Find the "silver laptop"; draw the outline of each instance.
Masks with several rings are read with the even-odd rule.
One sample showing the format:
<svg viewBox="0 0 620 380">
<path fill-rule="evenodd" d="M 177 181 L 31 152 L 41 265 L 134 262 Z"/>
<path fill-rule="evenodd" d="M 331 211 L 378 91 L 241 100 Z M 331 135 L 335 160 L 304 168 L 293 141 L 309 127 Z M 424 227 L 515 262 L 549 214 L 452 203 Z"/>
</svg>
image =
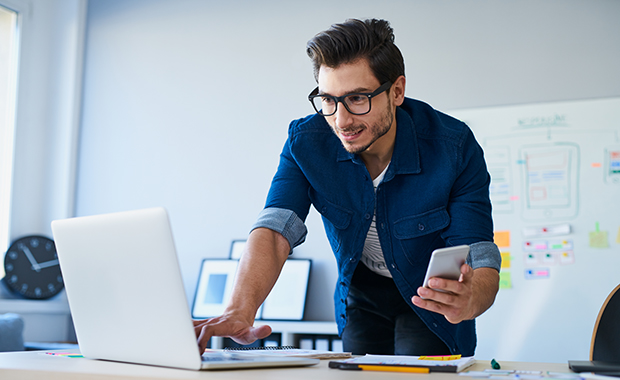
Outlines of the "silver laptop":
<svg viewBox="0 0 620 380">
<path fill-rule="evenodd" d="M 317 364 L 317 359 L 246 355 L 239 353 L 211 352 L 200 355 L 185 294 L 167 211 L 162 208 L 149 209 L 52 221 L 52 229 L 81 355 L 87 358 L 196 370 L 203 369 L 231 369 L 257 367 L 300 366 Z"/>
</svg>

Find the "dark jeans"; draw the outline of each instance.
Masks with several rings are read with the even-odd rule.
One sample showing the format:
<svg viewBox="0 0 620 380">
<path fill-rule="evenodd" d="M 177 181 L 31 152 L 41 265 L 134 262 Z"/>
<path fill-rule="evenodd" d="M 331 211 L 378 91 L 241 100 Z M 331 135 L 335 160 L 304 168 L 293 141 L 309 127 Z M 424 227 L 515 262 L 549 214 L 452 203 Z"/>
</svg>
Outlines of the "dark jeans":
<svg viewBox="0 0 620 380">
<path fill-rule="evenodd" d="M 354 274 L 347 302 L 347 313 L 349 318 L 342 335 L 344 351 L 351 352 L 356 355 L 373 354 L 400 355 L 450 355 L 450 350 L 423 322 L 403 298 L 391 278 L 384 277 L 373 272 L 360 262 Z"/>
</svg>

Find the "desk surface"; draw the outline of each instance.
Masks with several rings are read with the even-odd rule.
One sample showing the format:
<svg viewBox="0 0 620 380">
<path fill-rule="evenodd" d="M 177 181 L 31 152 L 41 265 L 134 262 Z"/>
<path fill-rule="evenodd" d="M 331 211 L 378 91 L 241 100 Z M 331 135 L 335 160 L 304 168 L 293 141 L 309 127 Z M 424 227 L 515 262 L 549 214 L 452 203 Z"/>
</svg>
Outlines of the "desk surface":
<svg viewBox="0 0 620 380">
<path fill-rule="evenodd" d="M 218 380 L 222 379 L 287 380 L 293 379 L 300 380 L 328 380 L 332 379 L 347 380 L 402 379 L 410 374 L 362 371 L 344 371 L 327 368 L 328 360 L 322 360 L 320 364 L 308 367 L 214 371 L 191 371 L 102 361 L 49 355 L 42 351 L 0 353 L 0 379 L 34 379 L 67 380 L 78 379 L 82 380 L 95 379 L 135 380 L 142 379 L 204 379 Z M 560 372 L 570 372 L 567 363 L 535 363 L 505 362 L 501 361 L 502 369 L 510 369 L 533 370 Z M 429 375 L 434 380 L 448 380 L 469 379 L 446 373 L 433 373 L 431 374 L 415 374 L 416 380 L 428 380 Z M 491 364 L 487 361 L 479 361 L 467 370 L 475 371 L 489 369 Z"/>
</svg>

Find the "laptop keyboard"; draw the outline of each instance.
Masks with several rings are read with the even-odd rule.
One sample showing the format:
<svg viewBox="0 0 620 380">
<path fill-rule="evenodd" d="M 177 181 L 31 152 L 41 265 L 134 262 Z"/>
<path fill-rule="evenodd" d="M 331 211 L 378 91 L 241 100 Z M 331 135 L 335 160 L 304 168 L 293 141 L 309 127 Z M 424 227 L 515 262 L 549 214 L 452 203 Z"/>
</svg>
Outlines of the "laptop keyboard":
<svg viewBox="0 0 620 380">
<path fill-rule="evenodd" d="M 211 362 L 234 361 L 250 361 L 253 359 L 246 356 L 235 355 L 227 354 L 217 354 L 213 355 L 207 354 L 203 354 L 201 357 L 203 362 Z"/>
</svg>

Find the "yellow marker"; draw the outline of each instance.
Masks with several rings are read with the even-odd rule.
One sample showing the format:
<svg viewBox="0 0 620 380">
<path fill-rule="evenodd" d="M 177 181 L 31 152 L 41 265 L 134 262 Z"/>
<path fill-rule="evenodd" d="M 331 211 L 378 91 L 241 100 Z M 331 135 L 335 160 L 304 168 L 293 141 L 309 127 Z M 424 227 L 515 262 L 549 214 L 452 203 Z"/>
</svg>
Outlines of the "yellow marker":
<svg viewBox="0 0 620 380">
<path fill-rule="evenodd" d="M 461 355 L 460 354 L 458 355 L 450 355 L 430 356 L 421 356 L 420 355 L 419 360 L 438 360 L 442 361 L 447 360 L 456 360 L 461 359 Z"/>
<path fill-rule="evenodd" d="M 430 373 L 430 368 L 414 367 L 395 366 L 375 365 L 357 365 L 362 370 L 375 371 L 392 372 L 396 372 L 419 373 Z"/>
</svg>

